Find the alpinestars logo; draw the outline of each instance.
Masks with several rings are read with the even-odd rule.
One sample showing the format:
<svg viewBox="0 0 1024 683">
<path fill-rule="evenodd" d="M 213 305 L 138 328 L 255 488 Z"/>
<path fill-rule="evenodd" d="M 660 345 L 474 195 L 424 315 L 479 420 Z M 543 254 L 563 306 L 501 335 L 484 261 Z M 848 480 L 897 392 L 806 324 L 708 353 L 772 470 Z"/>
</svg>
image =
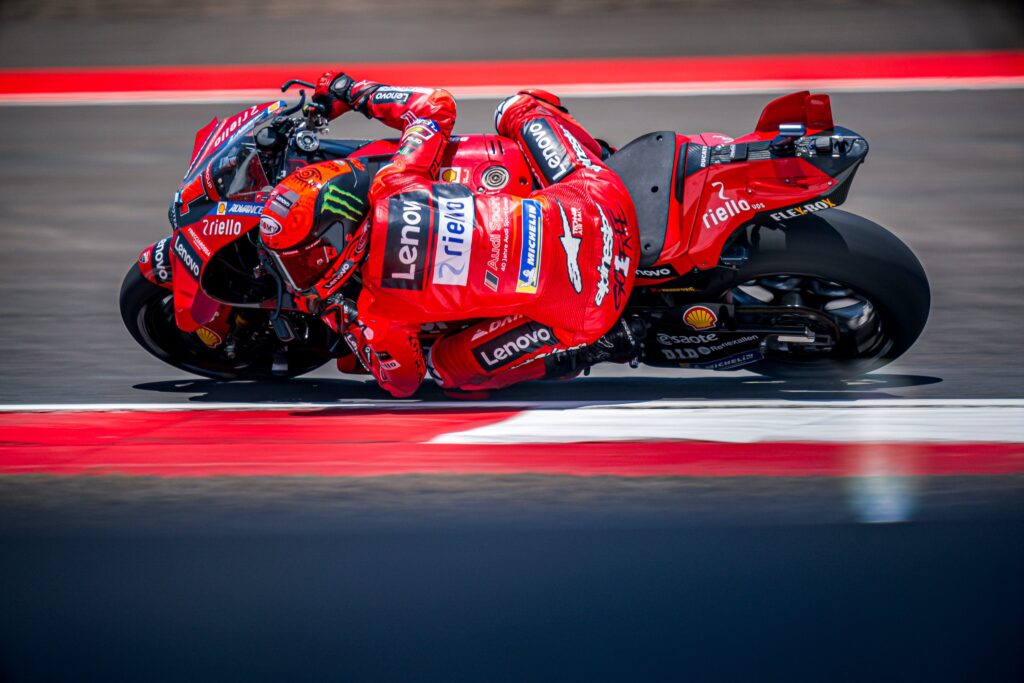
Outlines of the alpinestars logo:
<svg viewBox="0 0 1024 683">
<path fill-rule="evenodd" d="M 577 161 L 583 166 L 595 172 L 600 172 L 601 168 L 592 162 L 577 139 L 563 126 L 560 127 L 577 157 Z"/>
<path fill-rule="evenodd" d="M 364 200 L 352 193 L 329 184 L 324 191 L 321 207 L 322 211 L 336 214 L 348 220 L 358 221 L 362 219 Z"/>
<path fill-rule="evenodd" d="M 612 228 L 600 206 L 596 204 L 601 220 L 602 244 L 602 259 L 600 264 L 597 269 L 600 278 L 598 282 L 596 295 L 594 301 L 596 306 L 601 306 L 606 296 L 610 292 L 609 282 L 609 278 L 612 265 L 613 253 L 613 233 Z"/>
<path fill-rule="evenodd" d="M 562 246 L 566 254 L 566 262 L 569 278 L 574 290 L 578 293 L 582 293 L 582 276 L 579 268 L 578 259 L 580 246 L 582 239 L 574 236 L 568 219 L 561 203 L 558 203 L 563 229 L 563 234 L 559 239 Z"/>
</svg>

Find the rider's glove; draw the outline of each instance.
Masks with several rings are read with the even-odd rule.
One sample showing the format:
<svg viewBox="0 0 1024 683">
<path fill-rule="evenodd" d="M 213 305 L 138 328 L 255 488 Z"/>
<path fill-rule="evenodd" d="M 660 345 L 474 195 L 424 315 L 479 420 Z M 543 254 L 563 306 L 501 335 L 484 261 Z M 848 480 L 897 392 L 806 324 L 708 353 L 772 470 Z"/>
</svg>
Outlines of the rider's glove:
<svg viewBox="0 0 1024 683">
<path fill-rule="evenodd" d="M 353 81 L 350 77 L 343 73 L 329 72 L 324 73 L 318 80 L 312 99 L 314 103 L 320 105 L 326 118 L 331 119 L 337 118 L 352 108 L 349 97 Z"/>
<path fill-rule="evenodd" d="M 337 293 L 330 296 L 322 302 L 322 306 L 320 310 L 320 316 L 324 323 L 333 330 L 336 334 L 343 335 L 349 327 L 357 323 L 357 310 L 354 302 Z"/>
<path fill-rule="evenodd" d="M 318 81 L 313 96 L 313 102 L 321 107 L 326 118 L 330 120 L 338 117 L 352 109 L 365 113 L 369 97 L 381 86 L 365 81 L 355 82 L 351 77 L 343 73 L 333 72 L 325 72 Z"/>
<path fill-rule="evenodd" d="M 546 90 L 538 88 L 530 88 L 528 89 L 520 90 L 518 94 L 530 96 L 545 103 L 550 105 L 555 108 L 564 113 L 568 113 L 568 109 L 562 105 L 560 98 L 556 95 Z"/>
<path fill-rule="evenodd" d="M 359 372 L 370 372 L 372 352 L 367 342 L 372 335 L 368 334 L 363 324 L 359 321 L 356 304 L 339 293 L 335 293 L 324 300 L 320 313 L 321 320 L 337 334 L 341 336 L 353 352 L 353 357 L 343 357 L 338 360 L 338 367 L 341 372 L 353 374 Z"/>
</svg>

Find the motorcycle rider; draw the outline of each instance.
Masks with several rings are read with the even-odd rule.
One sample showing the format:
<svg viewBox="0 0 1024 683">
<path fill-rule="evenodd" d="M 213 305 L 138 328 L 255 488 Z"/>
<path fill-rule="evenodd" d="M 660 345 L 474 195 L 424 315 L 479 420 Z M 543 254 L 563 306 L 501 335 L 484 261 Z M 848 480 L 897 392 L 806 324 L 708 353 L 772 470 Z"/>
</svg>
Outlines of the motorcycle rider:
<svg viewBox="0 0 1024 683">
<path fill-rule="evenodd" d="M 312 102 L 331 120 L 352 109 L 402 131 L 397 154 L 373 176 L 360 160 L 330 161 L 304 167 L 283 180 L 273 191 L 261 218 L 261 240 L 284 274 L 301 307 L 316 314 L 344 338 L 366 369 L 396 398 L 415 393 L 428 370 L 444 389 L 468 392 L 501 388 L 525 380 L 572 375 L 597 361 L 626 361 L 638 355 L 643 323 L 619 319 L 633 286 L 639 243 L 634 205 L 621 179 L 603 163 L 601 146 L 571 117 L 555 95 L 541 90 L 524 90 L 500 103 L 494 116 L 497 132 L 517 141 L 540 187 L 526 199 L 508 194 L 476 195 L 466 185 L 438 182 L 439 164 L 455 123 L 456 105 L 447 90 L 389 86 L 328 71 L 319 79 Z M 483 320 L 437 339 L 425 359 L 418 337 L 422 324 L 471 319 Z M 360 269 L 362 284 L 357 304 L 343 297 L 341 287 Z"/>
</svg>

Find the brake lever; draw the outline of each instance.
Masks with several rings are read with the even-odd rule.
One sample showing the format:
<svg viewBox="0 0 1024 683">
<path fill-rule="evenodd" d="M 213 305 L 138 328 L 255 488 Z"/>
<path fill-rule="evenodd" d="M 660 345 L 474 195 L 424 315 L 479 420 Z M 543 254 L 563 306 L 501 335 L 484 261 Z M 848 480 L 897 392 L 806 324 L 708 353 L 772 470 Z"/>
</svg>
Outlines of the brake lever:
<svg viewBox="0 0 1024 683">
<path fill-rule="evenodd" d="M 282 92 L 286 92 L 289 88 L 295 85 L 302 85 L 302 86 L 315 89 L 315 84 L 307 82 L 302 80 L 296 79 L 290 79 L 283 84 L 280 88 Z"/>
</svg>

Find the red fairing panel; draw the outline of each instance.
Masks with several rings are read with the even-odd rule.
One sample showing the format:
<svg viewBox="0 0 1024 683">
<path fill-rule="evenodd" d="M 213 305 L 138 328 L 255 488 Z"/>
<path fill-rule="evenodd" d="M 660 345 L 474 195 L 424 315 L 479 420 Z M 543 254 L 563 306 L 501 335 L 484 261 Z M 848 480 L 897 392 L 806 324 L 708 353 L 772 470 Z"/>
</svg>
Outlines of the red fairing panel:
<svg viewBox="0 0 1024 683">
<path fill-rule="evenodd" d="M 760 133 L 768 133 L 775 136 L 781 123 L 804 123 L 808 130 L 826 130 L 834 127 L 829 96 L 824 94 L 811 94 L 807 91 L 800 91 L 783 96 L 769 103 L 763 110 L 755 130 Z"/>
</svg>

